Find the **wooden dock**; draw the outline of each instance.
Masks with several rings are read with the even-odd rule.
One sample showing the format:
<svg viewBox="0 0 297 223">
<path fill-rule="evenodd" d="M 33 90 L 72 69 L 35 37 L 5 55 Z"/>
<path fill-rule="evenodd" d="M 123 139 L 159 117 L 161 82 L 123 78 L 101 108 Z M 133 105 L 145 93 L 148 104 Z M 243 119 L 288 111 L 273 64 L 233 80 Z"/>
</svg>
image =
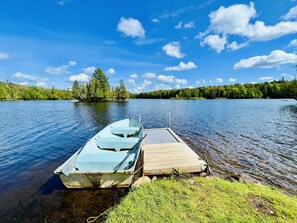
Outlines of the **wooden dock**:
<svg viewBox="0 0 297 223">
<path fill-rule="evenodd" d="M 196 173 L 203 172 L 207 167 L 206 162 L 201 159 L 186 143 L 169 128 L 157 128 L 155 129 L 145 129 L 143 134 L 147 134 L 144 140 L 142 148 L 143 152 L 143 175 L 162 175 L 174 173 L 176 171 L 183 173 Z"/>
</svg>

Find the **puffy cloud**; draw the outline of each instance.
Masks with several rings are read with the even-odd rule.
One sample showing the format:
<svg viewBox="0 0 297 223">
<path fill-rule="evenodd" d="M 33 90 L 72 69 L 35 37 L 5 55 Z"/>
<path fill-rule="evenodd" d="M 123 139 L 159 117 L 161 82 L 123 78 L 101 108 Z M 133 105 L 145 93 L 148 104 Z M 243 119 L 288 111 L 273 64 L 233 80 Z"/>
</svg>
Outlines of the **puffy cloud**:
<svg viewBox="0 0 297 223">
<path fill-rule="evenodd" d="M 177 71 L 188 70 L 197 68 L 197 66 L 192 62 L 191 61 L 187 63 L 185 63 L 181 61 L 178 66 L 167 67 L 166 66 L 165 71 Z"/>
<path fill-rule="evenodd" d="M 87 67 L 82 69 L 83 73 L 89 74 L 90 75 L 94 73 L 97 68 L 93 66 L 89 66 L 91 67 Z"/>
<path fill-rule="evenodd" d="M 40 82 L 44 82 L 48 81 L 48 78 L 41 78 L 33 75 L 25 74 L 21 72 L 17 72 L 13 74 L 13 77 L 20 79 L 31 81 L 36 82 L 34 81 Z"/>
<path fill-rule="evenodd" d="M 180 22 L 173 28 L 177 29 L 181 29 L 182 27 L 182 22 Z"/>
<path fill-rule="evenodd" d="M 38 82 L 37 81 L 36 86 L 41 87 L 46 87 L 48 85 L 44 82 Z"/>
<path fill-rule="evenodd" d="M 186 29 L 195 28 L 194 22 L 192 21 L 189 22 L 184 24 L 184 28 Z"/>
<path fill-rule="evenodd" d="M 291 8 L 287 14 L 281 17 L 283 20 L 296 20 L 297 18 L 297 6 L 296 6 L 292 8 Z"/>
<path fill-rule="evenodd" d="M 236 82 L 237 80 L 233 78 L 229 78 L 229 82 L 232 83 Z"/>
<path fill-rule="evenodd" d="M 244 47 L 248 46 L 248 43 L 242 43 L 238 44 L 237 41 L 233 41 L 231 44 L 227 45 L 227 48 L 233 51 L 240 49 Z"/>
<path fill-rule="evenodd" d="M 135 83 L 135 79 L 130 79 L 126 82 L 129 84 L 134 85 Z"/>
<path fill-rule="evenodd" d="M 221 78 L 217 78 L 216 81 L 218 83 L 222 83 L 223 81 L 223 79 Z"/>
<path fill-rule="evenodd" d="M 179 42 L 172 42 L 167 44 L 162 48 L 165 53 L 169 56 L 177 58 L 183 58 L 185 55 L 182 53 L 180 47 L 181 49 Z"/>
<path fill-rule="evenodd" d="M 223 50 L 225 49 L 225 45 L 227 42 L 227 38 L 224 34 L 221 38 L 220 36 L 216 34 L 217 35 L 210 35 L 206 37 L 203 41 L 200 42 L 201 46 L 208 45 L 215 50 L 216 50 L 217 53 L 219 53 Z"/>
<path fill-rule="evenodd" d="M 173 88 L 169 85 L 162 84 L 158 84 L 154 86 L 154 90 L 169 90 Z"/>
<path fill-rule="evenodd" d="M 122 17 L 120 20 L 120 21 L 117 26 L 117 30 L 125 34 L 125 36 L 131 36 L 132 38 L 139 37 L 143 37 L 145 36 L 145 32 L 144 28 L 143 28 L 141 23 L 137 19 L 131 18 L 125 19 L 127 18 Z"/>
<path fill-rule="evenodd" d="M 297 39 L 293 39 L 295 40 L 291 40 L 288 46 L 291 47 L 297 46 Z"/>
<path fill-rule="evenodd" d="M 174 76 L 168 76 L 162 75 L 158 75 L 157 80 L 164 82 L 171 83 L 173 83 L 175 78 Z"/>
<path fill-rule="evenodd" d="M 186 29 L 195 28 L 194 22 L 192 21 L 189 22 L 184 24 L 183 23 L 181 20 L 177 25 L 176 24 L 174 28 L 177 29 L 182 29 L 182 28 Z"/>
<path fill-rule="evenodd" d="M 236 35 L 244 37 L 249 39 L 249 41 L 265 41 L 277 38 L 285 35 L 292 34 L 297 32 L 297 22 L 280 22 L 272 26 L 268 26 L 262 21 L 256 21 L 254 24 L 250 23 L 250 20 L 256 17 L 256 10 L 253 3 L 251 1 L 250 5 L 238 4 L 233 5 L 226 8 L 222 6 L 217 10 L 209 14 L 210 22 L 210 27 L 209 29 L 215 32 L 230 35 Z"/>
<path fill-rule="evenodd" d="M 197 79 L 195 83 L 198 85 L 202 83 L 198 80 Z"/>
<path fill-rule="evenodd" d="M 69 79 L 69 81 L 74 82 L 74 81 L 83 82 L 87 82 L 91 79 L 90 78 L 87 74 L 83 73 L 81 73 L 79 74 L 70 76 Z"/>
<path fill-rule="evenodd" d="M 151 84 L 151 82 L 147 80 L 144 80 L 143 84 L 141 85 L 145 87 Z"/>
<path fill-rule="evenodd" d="M 10 57 L 7 53 L 3 52 L 0 52 L 0 60 L 6 60 L 10 58 Z"/>
<path fill-rule="evenodd" d="M 18 72 L 12 75 L 15 77 L 21 79 L 33 81 L 37 81 L 38 79 L 39 78 L 33 75 L 31 75 L 25 74 L 21 72 Z"/>
<path fill-rule="evenodd" d="M 156 74 L 151 72 L 148 72 L 143 75 L 142 76 L 143 78 L 152 79 L 150 78 L 155 78 L 158 76 Z"/>
<path fill-rule="evenodd" d="M 267 82 L 272 81 L 274 80 L 274 77 L 266 76 L 264 77 L 260 77 L 259 80 L 265 81 L 269 81 Z"/>
<path fill-rule="evenodd" d="M 175 79 L 175 83 L 177 83 L 179 85 L 186 85 L 187 84 L 187 80 L 185 79 Z"/>
<path fill-rule="evenodd" d="M 132 74 L 131 73 L 130 78 L 135 78 L 133 79 L 138 78 L 138 75 L 136 74 Z"/>
<path fill-rule="evenodd" d="M 116 72 L 114 68 L 110 68 L 105 72 L 110 75 L 116 74 L 114 73 Z"/>
<path fill-rule="evenodd" d="M 45 73 L 54 74 L 58 75 L 61 74 L 67 74 L 70 72 L 66 70 L 68 69 L 68 68 L 76 65 L 76 62 L 74 61 L 69 61 L 68 64 L 59 66 L 60 67 L 50 67 L 46 68 Z"/>
<path fill-rule="evenodd" d="M 292 64 L 296 64 L 297 62 L 297 55 L 292 53 L 286 53 L 285 51 L 279 50 L 274 50 L 268 55 L 257 56 L 251 57 L 247 59 L 242 59 L 237 63 L 233 66 L 235 70 L 239 69 L 248 68 L 268 68 L 277 67 L 283 64 L 288 64 L 288 63 Z"/>
<path fill-rule="evenodd" d="M 157 18 L 154 18 L 150 20 L 154 23 L 157 23 L 161 21 Z"/>
<path fill-rule="evenodd" d="M 201 79 L 201 83 L 206 84 L 206 80 L 205 79 Z"/>
</svg>

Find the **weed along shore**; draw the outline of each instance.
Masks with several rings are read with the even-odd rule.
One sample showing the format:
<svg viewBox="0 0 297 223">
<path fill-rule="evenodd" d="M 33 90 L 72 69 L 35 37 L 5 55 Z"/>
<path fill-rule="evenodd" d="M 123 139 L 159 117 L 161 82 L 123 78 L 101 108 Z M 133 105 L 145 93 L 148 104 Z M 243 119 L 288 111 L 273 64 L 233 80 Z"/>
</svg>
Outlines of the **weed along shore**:
<svg viewBox="0 0 297 223">
<path fill-rule="evenodd" d="M 117 205 L 109 210 L 101 219 L 105 219 L 107 223 L 120 222 L 203 222 L 207 223 L 240 222 L 247 222 L 251 223 L 255 222 L 272 222 L 295 223 L 297 220 L 297 198 L 286 195 L 282 193 L 278 190 L 270 187 L 255 184 L 236 182 L 232 182 L 222 179 L 214 177 L 193 177 L 189 178 L 181 176 L 177 177 L 172 176 L 170 179 L 164 179 L 146 182 L 139 187 L 134 187 L 130 193 Z"/>
</svg>

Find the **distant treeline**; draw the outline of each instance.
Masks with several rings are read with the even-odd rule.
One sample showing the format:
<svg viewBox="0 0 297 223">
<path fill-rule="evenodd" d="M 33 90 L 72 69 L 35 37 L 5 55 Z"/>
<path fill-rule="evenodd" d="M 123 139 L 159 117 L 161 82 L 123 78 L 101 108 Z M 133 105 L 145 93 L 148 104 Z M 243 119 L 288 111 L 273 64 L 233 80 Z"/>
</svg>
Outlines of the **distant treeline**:
<svg viewBox="0 0 297 223">
<path fill-rule="evenodd" d="M 110 101 L 125 100 L 129 95 L 128 91 L 127 91 L 123 81 L 121 80 L 119 84 L 116 88 L 110 86 L 108 79 L 101 69 L 97 68 L 93 74 L 92 78 L 90 80 L 87 84 L 81 84 L 77 81 L 74 81 L 72 89 L 73 95 L 73 97 L 79 100 L 80 101 L 92 102 L 105 101 Z"/>
<path fill-rule="evenodd" d="M 204 98 L 208 99 L 223 98 L 235 99 L 256 98 L 297 98 L 297 81 L 296 79 L 292 81 L 285 81 L 285 80 L 269 82 L 252 84 L 239 84 L 219 86 L 212 86 L 193 88 L 180 89 L 168 90 L 161 90 L 149 92 L 145 92 L 133 95 L 134 98 L 148 98 L 155 99 L 153 98 L 168 99 L 195 99 Z"/>
<path fill-rule="evenodd" d="M 0 100 L 50 100 L 71 99 L 73 98 L 72 93 L 71 91 L 63 90 L 59 90 L 54 88 L 48 89 L 35 86 L 25 86 L 17 84 L 4 82 L 0 82 Z"/>
</svg>

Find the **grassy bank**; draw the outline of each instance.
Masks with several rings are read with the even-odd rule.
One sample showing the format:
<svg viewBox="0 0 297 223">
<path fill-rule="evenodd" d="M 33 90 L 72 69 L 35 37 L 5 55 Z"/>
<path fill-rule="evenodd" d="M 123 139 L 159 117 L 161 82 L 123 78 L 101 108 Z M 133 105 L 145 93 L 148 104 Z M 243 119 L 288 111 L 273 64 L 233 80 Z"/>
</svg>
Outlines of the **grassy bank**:
<svg viewBox="0 0 297 223">
<path fill-rule="evenodd" d="M 288 196 L 283 194 L 277 190 L 265 186 L 261 186 L 236 182 L 232 183 L 221 179 L 201 178 L 194 178 L 194 181 L 184 180 L 163 180 L 157 181 L 151 184 L 145 184 L 129 193 L 122 201 L 119 205 L 114 208 L 107 214 L 107 223 L 116 222 L 213 222 L 223 223 L 236 222 L 283 222 L 290 223 L 297 222 L 297 198 Z"/>
</svg>

